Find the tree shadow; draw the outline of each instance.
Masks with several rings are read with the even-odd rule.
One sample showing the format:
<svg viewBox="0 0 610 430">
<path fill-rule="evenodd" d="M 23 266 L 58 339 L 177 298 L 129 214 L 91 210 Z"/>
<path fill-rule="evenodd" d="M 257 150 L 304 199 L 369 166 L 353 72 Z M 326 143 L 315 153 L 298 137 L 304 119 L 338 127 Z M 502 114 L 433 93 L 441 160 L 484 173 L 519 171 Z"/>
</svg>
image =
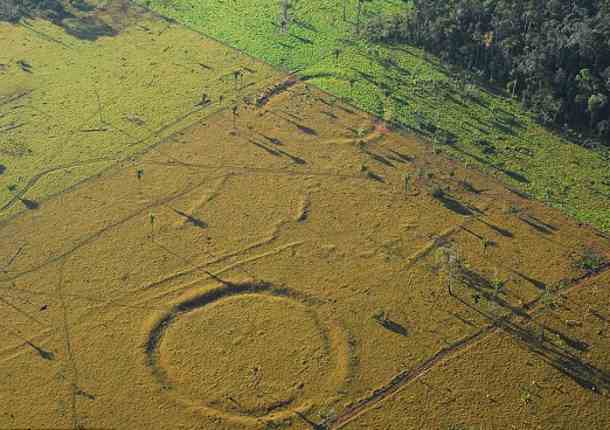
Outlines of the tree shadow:
<svg viewBox="0 0 610 430">
<path fill-rule="evenodd" d="M 318 136 L 318 135 L 317 131 L 298 122 L 290 118 L 287 118 L 281 115 L 275 114 L 284 120 L 288 122 L 297 128 L 298 130 L 307 135 L 314 136 Z"/>
<path fill-rule="evenodd" d="M 259 132 L 257 132 L 257 134 L 271 144 L 276 145 L 283 145 L 282 141 L 280 139 L 273 137 L 271 137 Z"/>
<path fill-rule="evenodd" d="M 302 413 L 299 411 L 295 411 L 295 414 L 309 426 L 313 430 L 328 430 L 328 426 L 324 424 L 325 423 L 319 424 L 314 422 L 308 418 Z"/>
<path fill-rule="evenodd" d="M 543 234 L 548 235 L 553 234 L 553 230 L 547 227 L 547 225 L 540 223 L 535 219 L 530 217 L 530 216 L 525 217 L 527 216 L 520 215 L 519 218 L 520 220 L 528 225 L 537 231 Z"/>
<path fill-rule="evenodd" d="M 291 154 L 286 151 L 279 148 L 270 148 L 263 144 L 252 139 L 249 139 L 249 142 L 258 147 L 264 150 L 270 154 L 279 157 L 283 156 L 289 158 L 292 162 L 296 164 L 301 165 L 307 164 L 306 160 L 299 157 Z"/>
<path fill-rule="evenodd" d="M 463 285 L 473 290 L 488 301 L 495 304 L 500 307 L 509 311 L 513 315 L 530 319 L 530 317 L 526 310 L 521 307 L 514 306 L 502 298 L 498 292 L 494 290 L 493 284 L 485 277 L 481 274 L 469 269 L 465 268 L 463 269 L 461 275 Z"/>
<path fill-rule="evenodd" d="M 269 148 L 261 143 L 258 142 L 252 139 L 249 139 L 249 142 L 263 150 L 271 155 L 278 157 L 282 157 L 278 150 L 271 148 Z"/>
<path fill-rule="evenodd" d="M 523 327 L 511 321 L 510 316 L 500 317 L 485 312 L 458 297 L 454 296 L 459 301 L 492 321 L 494 325 L 508 333 L 514 339 L 525 346 L 531 352 L 537 355 L 547 363 L 569 377 L 584 388 L 599 394 L 601 390 L 610 391 L 610 372 L 596 367 L 584 361 L 573 353 L 551 342 L 544 336 L 546 331 L 556 336 L 568 347 L 580 352 L 586 352 L 590 347 L 586 342 L 576 339 L 543 325 L 539 326 L 541 330 L 537 332 L 536 327 Z M 501 306 L 511 310 L 512 314 L 522 317 L 524 322 L 530 322 L 534 320 L 524 309 L 510 306 L 496 294 L 491 294 L 487 291 L 491 286 L 486 278 L 475 272 L 465 269 L 462 274 L 465 286 L 475 289 L 479 294 Z"/>
<path fill-rule="evenodd" d="M 393 150 L 389 150 L 389 152 L 393 154 L 394 156 L 398 158 L 404 162 L 408 163 L 413 162 L 415 158 L 412 156 L 402 153 L 398 151 Z"/>
<path fill-rule="evenodd" d="M 19 199 L 26 209 L 31 210 L 37 210 L 40 206 L 41 205 L 37 202 L 33 200 L 21 198 L 19 198 Z"/>
<path fill-rule="evenodd" d="M 366 172 L 367 178 L 368 178 L 374 181 L 382 183 L 385 183 L 385 178 L 369 170 L 366 170 Z"/>
<path fill-rule="evenodd" d="M 317 136 L 318 134 L 315 130 L 309 127 L 293 122 L 293 123 L 299 130 L 305 134 L 313 136 Z"/>
<path fill-rule="evenodd" d="M 294 18 L 293 20 L 292 18 L 292 24 L 293 23 L 297 26 L 313 32 L 318 32 L 318 29 L 312 24 L 308 22 L 302 20 L 298 18 Z"/>
<path fill-rule="evenodd" d="M 543 282 L 530 277 L 518 271 L 512 270 L 512 272 L 533 285 L 537 289 L 542 291 L 546 291 L 546 284 Z"/>
<path fill-rule="evenodd" d="M 196 227 L 201 229 L 205 229 L 208 228 L 208 224 L 204 221 L 194 216 L 181 211 L 174 208 L 171 209 L 177 214 L 183 217 L 189 223 Z"/>
<path fill-rule="evenodd" d="M 453 212 L 463 216 L 470 216 L 474 215 L 473 210 L 463 204 L 454 198 L 450 196 L 445 193 L 441 193 L 443 194 L 433 197 L 437 200 L 447 209 Z"/>
<path fill-rule="evenodd" d="M 487 191 L 485 190 L 476 188 L 473 184 L 466 180 L 460 180 L 459 183 L 460 187 L 465 191 L 473 194 L 480 195 L 483 191 Z"/>
<path fill-rule="evenodd" d="M 499 172 L 500 171 L 514 180 L 521 183 L 530 183 L 529 179 L 523 175 L 517 172 L 498 167 Z"/>
<path fill-rule="evenodd" d="M 55 360 L 55 356 L 53 352 L 45 350 L 29 341 L 25 340 L 25 343 L 36 351 L 44 360 L 51 361 Z"/>
<path fill-rule="evenodd" d="M 6 170 L 6 166 L 2 164 L 0 164 L 0 175 L 4 174 Z"/>
<path fill-rule="evenodd" d="M 578 351 L 583 352 L 590 350 L 590 345 L 586 342 L 573 338 L 559 331 L 552 329 L 546 326 L 544 330 L 550 332 L 561 339 L 561 341 L 567 345 L 571 348 Z"/>
<path fill-rule="evenodd" d="M 310 45 L 313 45 L 313 41 L 309 39 L 290 33 L 289 35 L 297 40 L 302 43 Z"/>
<path fill-rule="evenodd" d="M 525 215 L 531 220 L 541 226 L 542 226 L 547 229 L 554 232 L 558 231 L 557 227 L 551 224 L 545 222 L 534 216 L 530 214 Z"/>
<path fill-rule="evenodd" d="M 507 321 L 502 321 L 499 326 L 509 333 L 517 340 L 523 343 L 529 351 L 534 353 L 550 365 L 577 383 L 582 387 L 595 393 L 599 394 L 601 390 L 610 391 L 610 372 L 596 367 L 584 361 L 575 355 L 545 340 L 543 336 L 538 336 L 534 334 L 529 330 Z M 562 340 L 567 339 L 566 344 L 573 345 L 577 350 L 582 351 L 589 347 L 583 342 L 574 340 L 564 335 L 560 335 Z M 558 333 L 544 326 L 542 328 L 553 333 Z"/>
<path fill-rule="evenodd" d="M 392 332 L 404 337 L 408 335 L 408 330 L 402 325 L 396 322 L 389 319 L 383 318 L 384 319 L 376 319 L 376 322 L 386 329 Z"/>
<path fill-rule="evenodd" d="M 478 217 L 478 221 L 482 223 L 502 236 L 508 238 L 513 238 L 514 234 L 509 230 L 505 229 L 494 224 L 488 222 L 483 219 L 479 218 Z"/>
<path fill-rule="evenodd" d="M 394 164 L 393 164 L 386 158 L 378 154 L 373 153 L 365 149 L 365 150 L 362 151 L 370 157 L 370 158 L 379 163 L 389 167 L 395 168 Z"/>
</svg>

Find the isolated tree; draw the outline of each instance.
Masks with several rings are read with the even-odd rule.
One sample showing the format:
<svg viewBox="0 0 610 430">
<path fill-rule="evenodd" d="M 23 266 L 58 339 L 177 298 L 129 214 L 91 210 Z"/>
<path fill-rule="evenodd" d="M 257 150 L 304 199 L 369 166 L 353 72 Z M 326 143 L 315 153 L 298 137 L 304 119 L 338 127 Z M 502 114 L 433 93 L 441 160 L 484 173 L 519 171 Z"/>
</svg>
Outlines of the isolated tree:
<svg viewBox="0 0 610 430">
<path fill-rule="evenodd" d="M 236 127 L 236 119 L 238 115 L 238 106 L 236 105 L 235 104 L 232 108 L 233 126 L 234 130 Z"/>
<path fill-rule="evenodd" d="M 238 81 L 243 87 L 243 73 L 242 71 L 238 69 L 233 72 L 234 82 L 236 89 L 238 88 Z"/>
<path fill-rule="evenodd" d="M 150 213 L 149 216 L 149 221 L 151 228 L 151 240 L 154 241 L 154 226 L 156 217 L 155 216 L 153 213 Z"/>
<path fill-rule="evenodd" d="M 607 104 L 608 98 L 605 94 L 597 93 L 599 94 L 594 94 L 589 97 L 587 104 L 587 110 L 590 115 L 590 125 L 592 129 L 597 122 L 598 115 Z"/>
<path fill-rule="evenodd" d="M 290 4 L 290 0 L 280 0 L 280 27 L 282 32 L 286 32 L 288 31 L 289 21 L 290 19 L 289 14 Z"/>
<path fill-rule="evenodd" d="M 438 248 L 437 254 L 437 258 L 441 268 L 445 273 L 447 277 L 447 281 L 446 284 L 449 295 L 454 296 L 455 288 L 461 280 L 464 269 L 463 262 L 454 244 L 446 244 Z"/>
<path fill-rule="evenodd" d="M 370 0 L 357 0 L 357 4 L 356 23 L 356 34 L 360 36 L 361 28 L 361 21 L 362 17 L 363 7 L 365 3 L 370 2 Z"/>
<path fill-rule="evenodd" d="M 335 62 L 338 63 L 340 55 L 341 55 L 341 49 L 337 48 L 336 48 L 333 50 L 333 54 L 335 58 Z"/>
</svg>

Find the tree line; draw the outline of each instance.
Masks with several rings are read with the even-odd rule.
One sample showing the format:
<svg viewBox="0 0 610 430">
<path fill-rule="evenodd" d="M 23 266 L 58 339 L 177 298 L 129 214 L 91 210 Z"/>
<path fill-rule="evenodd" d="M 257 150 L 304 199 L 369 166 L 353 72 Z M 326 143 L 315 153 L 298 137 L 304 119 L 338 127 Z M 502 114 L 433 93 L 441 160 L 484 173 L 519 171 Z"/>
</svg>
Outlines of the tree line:
<svg viewBox="0 0 610 430">
<path fill-rule="evenodd" d="M 445 61 L 460 66 L 497 85 L 502 85 L 514 97 L 519 97 L 524 105 L 535 112 L 542 123 L 564 127 L 587 128 L 609 141 L 610 135 L 610 0 L 412 0 L 412 5 L 399 14 L 375 17 L 367 23 L 366 34 L 372 41 L 392 43 L 407 43 L 418 46 L 436 54 Z"/>
<path fill-rule="evenodd" d="M 57 20 L 66 15 L 64 4 L 59 0 L 0 0 L 0 21 L 17 22 L 24 18 L 29 18 L 41 16 L 53 20 Z M 82 3 L 82 0 L 71 1 L 68 3 Z"/>
</svg>

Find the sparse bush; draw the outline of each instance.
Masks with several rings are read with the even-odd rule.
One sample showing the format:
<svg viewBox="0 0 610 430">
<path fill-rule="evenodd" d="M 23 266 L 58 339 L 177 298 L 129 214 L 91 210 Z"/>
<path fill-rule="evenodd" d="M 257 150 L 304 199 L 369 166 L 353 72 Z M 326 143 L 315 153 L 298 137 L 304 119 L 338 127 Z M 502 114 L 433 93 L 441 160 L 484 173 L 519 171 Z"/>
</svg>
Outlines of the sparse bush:
<svg viewBox="0 0 610 430">
<path fill-rule="evenodd" d="M 608 263 L 604 256 L 589 248 L 586 248 L 581 257 L 576 261 L 576 267 L 585 271 L 588 273 L 594 273 L 600 270 L 604 264 Z"/>
<path fill-rule="evenodd" d="M 532 400 L 532 396 L 529 387 L 525 386 L 521 388 L 520 398 L 523 403 L 527 405 L 529 405 L 530 404 Z"/>
<path fill-rule="evenodd" d="M 546 287 L 541 297 L 541 303 L 545 306 L 551 309 L 555 309 L 559 304 L 557 289 L 550 287 Z"/>
<path fill-rule="evenodd" d="M 506 280 L 500 279 L 497 274 L 491 283 L 493 290 L 494 297 L 496 297 L 500 294 L 501 294 L 506 284 Z"/>
</svg>

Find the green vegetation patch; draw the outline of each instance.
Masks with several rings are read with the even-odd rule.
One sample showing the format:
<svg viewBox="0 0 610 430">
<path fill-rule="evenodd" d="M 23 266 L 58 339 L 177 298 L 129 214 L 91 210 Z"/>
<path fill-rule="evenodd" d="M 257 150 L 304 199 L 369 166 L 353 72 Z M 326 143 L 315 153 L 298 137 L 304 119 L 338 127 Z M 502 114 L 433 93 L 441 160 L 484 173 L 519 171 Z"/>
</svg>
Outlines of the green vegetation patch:
<svg viewBox="0 0 610 430">
<path fill-rule="evenodd" d="M 37 202 L 99 172 L 110 165 L 137 153 L 167 137 L 186 124 L 199 120 L 215 111 L 229 106 L 232 101 L 277 79 L 278 73 L 264 64 L 223 45 L 177 25 L 148 15 L 140 17 L 113 37 L 100 37 L 95 40 L 73 36 L 66 29 L 47 20 L 27 20 L 16 24 L 0 23 L 0 188 L 0 219 L 30 207 L 24 206 L 26 201 Z M 233 76 L 236 70 L 244 71 L 238 83 Z"/>
</svg>

